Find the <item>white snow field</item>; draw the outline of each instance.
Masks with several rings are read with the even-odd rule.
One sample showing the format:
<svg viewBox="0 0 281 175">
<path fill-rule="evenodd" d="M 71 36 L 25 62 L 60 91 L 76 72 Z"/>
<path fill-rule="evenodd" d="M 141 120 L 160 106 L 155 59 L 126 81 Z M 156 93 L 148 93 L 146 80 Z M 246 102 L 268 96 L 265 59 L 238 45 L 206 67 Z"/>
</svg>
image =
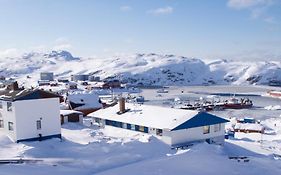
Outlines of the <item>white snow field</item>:
<svg viewBox="0 0 281 175">
<path fill-rule="evenodd" d="M 203 60 L 199 59 L 173 55 L 163 55 L 151 53 L 149 54 L 139 54 L 116 56 L 105 58 L 85 58 L 73 57 L 68 51 L 53 51 L 49 53 L 41 53 L 33 52 L 25 54 L 20 57 L 12 58 L 0 58 L 0 75 L 17 77 L 28 85 L 32 83 L 30 81 L 36 82 L 39 78 L 40 72 L 55 72 L 55 78 L 62 77 L 68 78 L 73 74 L 78 74 L 89 73 L 102 78 L 114 77 L 125 82 L 136 85 L 177 85 L 234 84 L 281 84 L 281 62 L 273 61 L 247 62 L 243 62 L 220 60 L 204 62 Z M 27 76 L 32 77 L 27 79 Z"/>
<path fill-rule="evenodd" d="M 219 174 L 254 174 L 252 175 L 262 174 L 275 175 L 281 173 L 281 158 L 275 155 L 281 155 L 281 118 L 273 118 L 265 121 L 266 126 L 274 132 L 270 135 L 263 135 L 260 143 L 260 134 L 237 134 L 234 139 L 226 140 L 225 146 L 211 145 L 204 143 L 198 143 L 185 150 L 172 150 L 158 139 L 148 135 L 142 134 L 132 131 L 118 129 L 111 127 L 104 129 L 100 129 L 96 126 L 87 127 L 75 123 L 69 123 L 62 128 L 63 140 L 56 139 L 32 142 L 12 143 L 5 135 L 0 135 L 0 159 L 25 158 L 43 160 L 43 162 L 18 164 L 0 164 L 0 175 L 29 174 L 29 175 L 42 174 L 58 174 L 65 175 L 78 174 L 82 175 L 87 174 L 156 174 L 160 175 L 165 174 L 210 174 L 214 175 Z M 230 159 L 237 156 L 247 158 Z M 273 125 L 278 122 L 278 127 Z"/>
</svg>

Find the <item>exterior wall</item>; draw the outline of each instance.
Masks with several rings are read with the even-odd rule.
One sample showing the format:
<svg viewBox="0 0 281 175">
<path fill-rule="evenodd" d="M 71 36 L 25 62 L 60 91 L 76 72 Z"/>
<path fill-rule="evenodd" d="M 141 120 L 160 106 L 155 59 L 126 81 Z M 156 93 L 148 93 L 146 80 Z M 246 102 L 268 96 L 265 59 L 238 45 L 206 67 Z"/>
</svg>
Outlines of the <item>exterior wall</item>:
<svg viewBox="0 0 281 175">
<path fill-rule="evenodd" d="M 65 115 L 61 115 L 61 121 L 64 121 L 62 122 L 60 123 L 62 124 L 70 122 L 75 122 L 83 124 L 83 114 L 75 113 L 71 114 Z"/>
<path fill-rule="evenodd" d="M 19 101 L 14 101 L 14 105 L 16 117 L 16 136 L 17 134 L 16 140 L 22 140 L 39 137 L 39 133 L 43 137 L 55 135 L 61 135 L 60 115 L 59 102 L 59 98 L 48 98 L 46 99 L 27 100 Z M 41 129 L 37 130 L 37 126 L 36 121 L 41 119 Z"/>
<path fill-rule="evenodd" d="M 154 128 L 149 128 L 149 134 L 156 135 L 156 129 Z"/>
<path fill-rule="evenodd" d="M 173 131 L 169 131 L 163 132 L 163 141 L 171 145 L 178 145 L 196 141 L 202 141 L 208 139 L 212 139 L 211 142 L 217 142 L 220 144 L 225 140 L 220 138 L 224 138 L 225 130 L 224 132 L 225 127 L 225 123 L 221 123 L 221 127 L 220 131 L 214 132 L 214 125 L 210 125 L 210 131 L 208 134 L 204 134 L 203 131 L 203 127 L 198 127 L 187 129 Z"/>
<path fill-rule="evenodd" d="M 157 136 L 161 136 L 161 140 L 165 143 L 172 146 L 176 146 L 178 145 L 185 144 L 198 141 L 203 141 L 208 140 L 209 143 L 213 143 L 222 144 L 224 143 L 225 128 L 225 124 L 221 122 L 220 126 L 220 130 L 215 132 L 215 125 L 210 125 L 210 132 L 206 134 L 203 133 L 203 126 L 199 127 L 192 128 L 186 129 L 181 130 L 171 131 L 168 129 L 162 129 L 162 134 L 158 134 L 156 130 L 160 130 L 156 128 L 148 128 L 148 132 L 149 134 Z M 102 128 L 106 126 L 105 120 L 98 118 L 93 117 L 93 122 L 97 122 L 96 119 L 97 119 L 99 124 Z M 127 129 L 129 128 L 124 128 L 123 125 L 125 123 L 122 123 L 122 127 L 118 127 L 121 129 Z"/>
<path fill-rule="evenodd" d="M 14 104 L 12 102 L 12 111 L 7 111 L 7 101 L 2 101 L 2 108 L 0 110 L 1 115 L 0 120 L 3 120 L 4 124 L 4 128 L 0 128 L 0 132 L 3 132 L 9 137 L 13 140 L 15 141 L 16 139 L 16 133 L 15 110 Z M 13 122 L 13 126 L 14 130 L 12 131 L 11 132 L 8 128 L 8 122 Z"/>
<path fill-rule="evenodd" d="M 172 145 L 173 144 L 172 141 L 171 131 L 167 130 L 163 130 L 163 132 L 161 140 L 165 143 L 169 145 Z"/>
<path fill-rule="evenodd" d="M 77 75 L 72 75 L 71 78 L 72 81 L 85 81 L 89 79 L 89 75 L 87 74 L 75 74 Z"/>
</svg>

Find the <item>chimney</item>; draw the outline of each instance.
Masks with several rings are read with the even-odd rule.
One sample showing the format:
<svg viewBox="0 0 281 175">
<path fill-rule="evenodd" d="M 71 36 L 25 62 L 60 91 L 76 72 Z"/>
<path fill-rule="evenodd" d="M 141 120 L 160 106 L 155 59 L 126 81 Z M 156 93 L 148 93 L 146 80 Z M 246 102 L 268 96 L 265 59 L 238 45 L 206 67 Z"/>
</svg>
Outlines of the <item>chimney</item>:
<svg viewBox="0 0 281 175">
<path fill-rule="evenodd" d="M 119 99 L 119 113 L 121 113 L 121 114 L 126 112 L 125 107 L 125 98 L 121 97 Z"/>
</svg>

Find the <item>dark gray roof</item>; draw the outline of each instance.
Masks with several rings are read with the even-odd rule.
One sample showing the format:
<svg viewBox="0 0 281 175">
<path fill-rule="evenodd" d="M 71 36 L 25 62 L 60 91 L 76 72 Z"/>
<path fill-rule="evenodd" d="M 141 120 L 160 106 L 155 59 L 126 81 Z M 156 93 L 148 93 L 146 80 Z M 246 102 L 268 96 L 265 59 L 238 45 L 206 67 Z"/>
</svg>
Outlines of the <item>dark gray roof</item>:
<svg viewBox="0 0 281 175">
<path fill-rule="evenodd" d="M 37 99 L 48 98 L 58 98 L 62 97 L 54 93 L 38 89 L 26 89 L 24 90 L 16 90 L 12 91 L 10 90 L 6 90 L 0 91 L 0 100 L 9 101 L 27 100 Z"/>
</svg>

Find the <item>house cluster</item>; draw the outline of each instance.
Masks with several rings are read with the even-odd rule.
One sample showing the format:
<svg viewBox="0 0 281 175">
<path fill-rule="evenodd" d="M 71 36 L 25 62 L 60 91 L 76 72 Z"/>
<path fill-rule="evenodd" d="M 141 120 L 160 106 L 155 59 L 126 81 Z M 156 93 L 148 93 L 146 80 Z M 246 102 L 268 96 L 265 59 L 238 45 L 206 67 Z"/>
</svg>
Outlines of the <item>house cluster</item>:
<svg viewBox="0 0 281 175">
<path fill-rule="evenodd" d="M 84 88 L 88 90 L 99 89 L 105 89 L 118 88 L 122 87 L 122 85 L 120 81 L 116 79 L 110 80 L 103 80 L 103 82 L 99 76 L 97 76 L 86 74 L 77 74 L 71 75 L 70 79 L 66 78 L 67 79 L 55 79 L 54 77 L 54 73 L 52 72 L 41 72 L 40 74 L 40 78 L 38 81 L 38 85 L 41 86 L 65 86 L 66 89 L 73 90 L 78 89 L 79 84 L 80 85 L 86 87 Z"/>
<path fill-rule="evenodd" d="M 66 92 L 63 97 L 51 91 L 47 91 L 40 89 L 27 89 L 19 88 L 16 82 L 14 82 L 0 89 L 0 132 L 5 132 L 14 142 L 41 140 L 56 137 L 61 139 L 61 125 L 70 122 L 74 122 L 83 123 L 83 117 L 87 116 L 92 118 L 93 122 L 97 124 L 101 127 L 114 127 L 120 129 L 129 130 L 153 135 L 157 137 L 167 144 L 176 147 L 199 141 L 206 141 L 209 143 L 223 144 L 225 136 L 225 123 L 229 121 L 222 118 L 205 112 L 153 106 L 136 103 L 127 103 L 124 97 L 120 97 L 118 102 L 108 106 L 104 105 L 97 94 L 90 91 L 82 91 Z M 45 79 L 51 79 L 53 74 L 44 74 Z"/>
</svg>

